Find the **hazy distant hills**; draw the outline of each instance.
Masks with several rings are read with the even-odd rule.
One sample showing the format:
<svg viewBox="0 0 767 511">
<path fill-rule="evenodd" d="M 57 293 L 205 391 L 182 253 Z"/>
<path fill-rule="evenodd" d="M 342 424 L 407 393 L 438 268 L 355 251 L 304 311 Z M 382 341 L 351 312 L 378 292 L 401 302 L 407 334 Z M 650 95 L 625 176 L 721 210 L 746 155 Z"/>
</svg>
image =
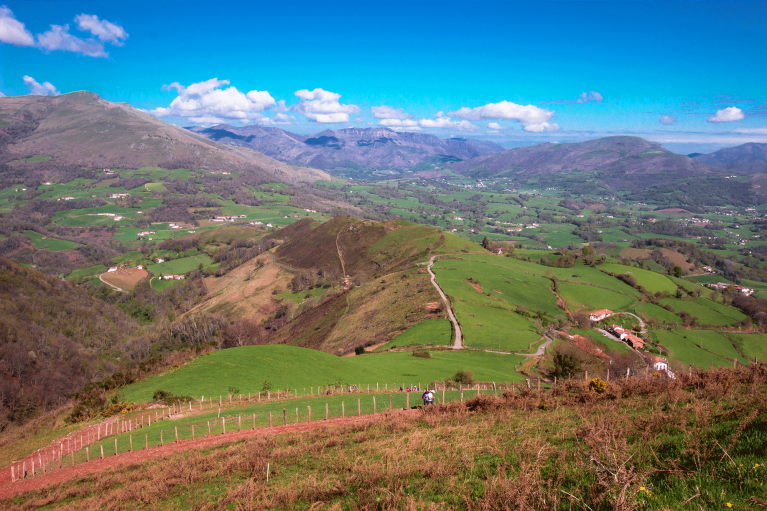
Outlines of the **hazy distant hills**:
<svg viewBox="0 0 767 511">
<path fill-rule="evenodd" d="M 59 96 L 28 96 L 0 98 L 0 157 L 18 169 L 31 165 L 41 165 L 22 161 L 26 157 L 44 155 L 52 157 L 44 166 L 75 166 L 95 168 L 140 168 L 146 166 L 158 166 L 164 168 L 192 168 L 212 170 L 249 171 L 257 174 L 261 179 L 291 181 L 295 180 L 312 181 L 330 178 L 325 172 L 288 165 L 246 148 L 225 146 L 153 117 L 124 103 L 111 103 L 90 92 L 76 92 Z"/>
<path fill-rule="evenodd" d="M 723 168 L 738 173 L 751 174 L 767 172 L 767 143 L 748 143 L 735 147 L 725 148 L 709 154 L 698 154 L 691 157 L 698 161 Z"/>
<path fill-rule="evenodd" d="M 723 174 L 723 170 L 685 156 L 670 152 L 659 144 L 639 137 L 615 136 L 575 143 L 549 143 L 512 149 L 451 164 L 451 168 L 458 173 L 476 178 L 506 177 L 513 179 L 523 179 L 535 176 L 555 175 L 564 176 L 571 174 L 598 172 L 601 181 L 615 189 L 631 189 L 669 183 L 683 178 L 708 176 L 715 177 Z"/>
<path fill-rule="evenodd" d="M 434 135 L 394 131 L 386 128 L 354 128 L 335 130 L 326 130 L 311 136 L 302 136 L 277 128 L 268 128 L 256 126 L 238 127 L 226 125 L 219 125 L 209 128 L 191 128 L 194 132 L 227 145 L 251 148 L 278 160 L 330 171 L 393 169 L 409 169 L 423 162 L 443 162 L 468 159 L 505 150 L 502 146 L 492 142 L 472 139 L 440 139 Z"/>
</svg>

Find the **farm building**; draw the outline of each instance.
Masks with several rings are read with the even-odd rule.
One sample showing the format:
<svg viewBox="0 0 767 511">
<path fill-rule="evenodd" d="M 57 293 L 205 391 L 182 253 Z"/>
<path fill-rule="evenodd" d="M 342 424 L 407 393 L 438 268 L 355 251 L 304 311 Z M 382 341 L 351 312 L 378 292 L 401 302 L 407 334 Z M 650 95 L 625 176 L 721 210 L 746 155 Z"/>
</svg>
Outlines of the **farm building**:
<svg viewBox="0 0 767 511">
<path fill-rule="evenodd" d="M 182 280 L 186 277 L 184 275 L 168 274 L 167 274 L 160 277 L 161 280 Z"/>
<path fill-rule="evenodd" d="M 726 290 L 727 288 L 732 287 L 739 292 L 749 297 L 755 291 L 752 289 L 743 287 L 738 285 L 720 282 L 716 283 L 712 283 L 708 284 L 709 288 L 720 290 Z"/>
<path fill-rule="evenodd" d="M 589 319 L 592 321 L 600 321 L 610 316 L 614 313 L 612 311 L 605 309 L 599 309 L 592 311 L 589 315 Z"/>
</svg>

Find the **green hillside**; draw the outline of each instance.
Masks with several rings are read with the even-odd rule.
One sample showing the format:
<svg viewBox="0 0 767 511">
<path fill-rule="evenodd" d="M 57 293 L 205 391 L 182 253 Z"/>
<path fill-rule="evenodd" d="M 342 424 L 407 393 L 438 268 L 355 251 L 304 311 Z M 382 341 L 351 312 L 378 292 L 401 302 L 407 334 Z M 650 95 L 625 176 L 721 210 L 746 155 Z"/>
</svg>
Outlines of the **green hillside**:
<svg viewBox="0 0 767 511">
<path fill-rule="evenodd" d="M 353 357 L 338 357 L 319 351 L 284 345 L 270 346 L 251 346 L 221 350 L 195 360 L 186 366 L 161 376 L 154 377 L 121 389 L 122 397 L 128 401 L 142 402 L 151 400 L 155 390 L 162 389 L 178 395 L 203 396 L 229 395 L 231 386 L 243 394 L 260 392 L 264 381 L 271 383 L 273 389 L 300 389 L 338 383 L 376 386 L 378 382 L 382 391 L 385 386 L 422 385 L 451 376 L 458 370 L 471 370 L 479 382 L 523 381 L 523 377 L 513 370 L 523 357 L 477 352 L 434 351 L 431 359 L 413 357 L 410 352 L 375 354 Z"/>
</svg>

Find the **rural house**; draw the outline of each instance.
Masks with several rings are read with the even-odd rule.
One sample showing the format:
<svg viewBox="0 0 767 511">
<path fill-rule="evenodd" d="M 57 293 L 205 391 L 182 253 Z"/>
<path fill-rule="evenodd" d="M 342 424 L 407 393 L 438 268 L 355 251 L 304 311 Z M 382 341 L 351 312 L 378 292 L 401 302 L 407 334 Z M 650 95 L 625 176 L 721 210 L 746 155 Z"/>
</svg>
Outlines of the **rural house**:
<svg viewBox="0 0 767 511">
<path fill-rule="evenodd" d="M 604 309 L 593 310 L 589 315 L 589 319 L 594 322 L 599 321 L 611 316 L 614 313 L 610 310 Z"/>
</svg>

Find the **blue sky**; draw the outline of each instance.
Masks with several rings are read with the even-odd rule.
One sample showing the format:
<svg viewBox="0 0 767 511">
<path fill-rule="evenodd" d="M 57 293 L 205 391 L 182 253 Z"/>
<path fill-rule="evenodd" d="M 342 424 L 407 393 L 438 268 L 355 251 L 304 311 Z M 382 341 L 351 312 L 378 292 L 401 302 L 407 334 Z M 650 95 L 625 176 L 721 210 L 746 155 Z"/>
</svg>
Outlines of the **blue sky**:
<svg viewBox="0 0 767 511">
<path fill-rule="evenodd" d="M 90 2 L 25 0 L 0 2 L 0 92 L 5 95 L 44 94 L 90 90 L 111 101 L 127 102 L 179 125 L 218 123 L 275 125 L 298 133 L 314 133 L 327 128 L 382 126 L 431 133 L 441 137 L 460 136 L 490 139 L 509 146 L 547 141 L 569 142 L 616 134 L 637 134 L 680 152 L 705 152 L 750 141 L 767 142 L 767 2 L 535 2 L 447 1 L 261 2 L 213 1 Z"/>
</svg>

